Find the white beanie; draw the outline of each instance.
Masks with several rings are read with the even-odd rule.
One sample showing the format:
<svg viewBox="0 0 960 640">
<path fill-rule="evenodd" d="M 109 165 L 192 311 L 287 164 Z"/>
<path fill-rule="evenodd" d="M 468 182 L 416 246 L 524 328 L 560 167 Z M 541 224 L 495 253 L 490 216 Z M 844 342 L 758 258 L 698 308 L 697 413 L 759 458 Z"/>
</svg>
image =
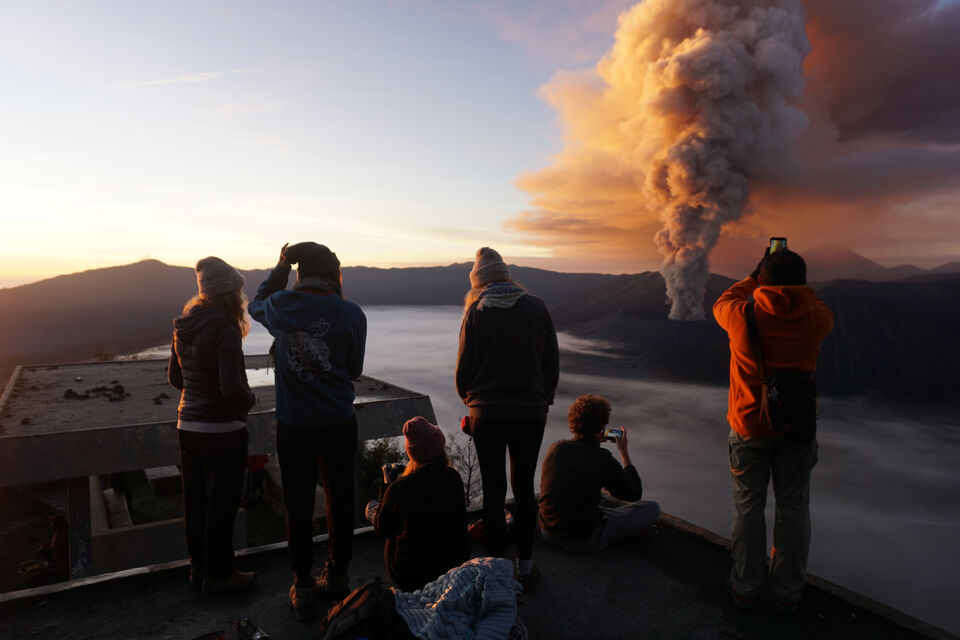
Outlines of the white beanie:
<svg viewBox="0 0 960 640">
<path fill-rule="evenodd" d="M 498 252 L 488 247 L 483 247 L 477 251 L 474 265 L 469 275 L 472 288 L 476 289 L 493 282 L 501 282 L 510 280 L 510 275 L 509 270 Z"/>
<path fill-rule="evenodd" d="M 209 299 L 218 295 L 242 289 L 245 281 L 242 275 L 234 268 L 220 258 L 210 256 L 197 262 L 196 266 L 198 290 L 201 296 Z"/>
</svg>

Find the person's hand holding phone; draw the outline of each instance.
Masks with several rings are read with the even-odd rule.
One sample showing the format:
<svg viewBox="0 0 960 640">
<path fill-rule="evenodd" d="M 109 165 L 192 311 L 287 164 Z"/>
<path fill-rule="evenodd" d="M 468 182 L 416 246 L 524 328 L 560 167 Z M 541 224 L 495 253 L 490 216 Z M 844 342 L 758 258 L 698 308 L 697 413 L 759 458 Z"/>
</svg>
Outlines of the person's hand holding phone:
<svg viewBox="0 0 960 640">
<path fill-rule="evenodd" d="M 618 438 L 616 439 L 615 443 L 622 457 L 624 466 L 629 466 L 632 464 L 630 460 L 628 448 L 628 440 L 627 429 L 621 425 L 620 428 L 623 434 Z"/>
</svg>

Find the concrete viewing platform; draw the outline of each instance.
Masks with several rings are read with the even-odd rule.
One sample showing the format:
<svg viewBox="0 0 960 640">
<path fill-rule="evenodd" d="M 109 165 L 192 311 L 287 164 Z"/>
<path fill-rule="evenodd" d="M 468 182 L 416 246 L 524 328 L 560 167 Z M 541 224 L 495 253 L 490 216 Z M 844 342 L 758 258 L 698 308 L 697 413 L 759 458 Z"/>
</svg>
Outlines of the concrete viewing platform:
<svg viewBox="0 0 960 640">
<path fill-rule="evenodd" d="M 98 474 L 167 467 L 177 464 L 176 401 L 166 382 L 164 359 L 18 367 L 0 398 L 0 486 L 64 483 L 70 534 L 70 580 L 0 594 L 0 638 L 147 638 L 191 640 L 222 629 L 233 639 L 231 621 L 245 616 L 277 639 L 317 638 L 320 622 L 297 624 L 287 606 L 286 594 L 292 580 L 285 541 L 238 551 L 238 569 L 258 571 L 258 583 L 247 593 L 208 598 L 188 589 L 185 553 L 169 549 L 163 560 L 139 560 L 131 555 L 122 566 L 149 565 L 114 572 L 105 561 L 119 557 L 119 549 L 157 552 L 176 538 L 181 543 L 182 520 L 115 525 L 102 500 Z M 538 541 L 534 552 L 543 577 L 532 592 L 521 597 L 519 613 L 533 639 L 551 640 L 602 638 L 886 639 L 957 638 L 949 633 L 812 575 L 797 615 L 778 614 L 769 600 L 750 613 L 734 609 L 723 587 L 730 568 L 729 541 L 665 513 L 651 529 L 595 556 L 571 555 Z M 360 440 L 399 435 L 402 422 L 418 413 L 434 421 L 430 397 L 364 376 L 355 382 Z M 354 588 L 378 574 L 390 585 L 384 566 L 382 542 L 367 527 L 356 530 L 351 576 Z M 259 401 L 249 416 L 250 454 L 275 453 L 273 388 L 255 386 Z M 247 370 L 266 369 L 266 356 L 248 356 Z M 317 537 L 316 566 L 325 558 L 325 536 Z M 482 546 L 474 545 L 473 556 L 485 555 Z M 160 472 L 146 475 L 159 483 L 164 476 Z"/>
<path fill-rule="evenodd" d="M 593 638 L 774 639 L 946 639 L 954 636 L 812 576 L 797 615 L 778 614 L 769 600 L 756 611 L 743 612 L 733 608 L 723 586 L 731 563 L 722 539 L 666 514 L 653 528 L 596 556 L 570 555 L 538 541 L 534 554 L 543 576 L 532 592 L 521 597 L 519 613 L 534 640 L 581 640 Z M 251 591 L 230 596 L 206 597 L 188 588 L 186 561 L 75 581 L 0 596 L 0 638 L 56 637 L 65 640 L 100 638 L 146 638 L 190 640 L 221 629 L 234 639 L 231 621 L 246 616 L 275 639 L 317 638 L 321 622 L 297 623 L 284 600 L 292 579 L 284 544 L 246 551 L 238 560 L 238 568 L 258 571 L 258 582 Z M 377 574 L 390 584 L 383 565 L 382 542 L 367 530 L 360 530 L 355 538 L 351 585 L 355 587 Z M 316 544 L 317 565 L 325 557 L 325 543 Z M 482 546 L 474 545 L 474 555 L 482 555 Z M 331 604 L 321 600 L 321 609 Z"/>
</svg>

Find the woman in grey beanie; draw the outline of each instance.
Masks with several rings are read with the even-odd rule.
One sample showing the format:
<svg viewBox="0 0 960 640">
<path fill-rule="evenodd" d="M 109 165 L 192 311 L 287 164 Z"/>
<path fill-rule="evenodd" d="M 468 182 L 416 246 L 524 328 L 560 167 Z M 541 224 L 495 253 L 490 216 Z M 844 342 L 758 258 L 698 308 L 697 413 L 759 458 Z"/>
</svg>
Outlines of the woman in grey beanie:
<svg viewBox="0 0 960 640">
<path fill-rule="evenodd" d="M 506 536 L 504 514 L 506 486 L 505 452 L 509 452 L 512 487 L 516 502 L 517 577 L 527 592 L 540 575 L 533 562 L 533 545 L 537 524 L 537 506 L 534 490 L 534 477 L 548 409 L 553 400 L 559 373 L 559 356 L 556 332 L 544 301 L 529 294 L 512 280 L 508 267 L 494 249 L 483 247 L 477 251 L 474 265 L 470 273 L 471 290 L 466 294 L 456 370 L 456 383 L 459 394 L 470 411 L 462 427 L 473 439 L 482 476 L 484 528 L 489 556 L 503 556 Z"/>
<path fill-rule="evenodd" d="M 245 313 L 244 278 L 237 270 L 219 258 L 207 256 L 196 264 L 198 293 L 185 304 L 182 315 L 174 320 L 174 335 L 168 369 L 168 382 L 182 392 L 178 412 L 178 436 L 180 447 L 186 542 L 191 561 L 190 586 L 207 594 L 240 590 L 253 584 L 257 574 L 235 570 L 232 540 L 234 522 L 240 499 L 247 455 L 248 434 L 245 425 L 247 414 L 256 401 L 247 381 L 241 344 L 249 328 Z"/>
</svg>

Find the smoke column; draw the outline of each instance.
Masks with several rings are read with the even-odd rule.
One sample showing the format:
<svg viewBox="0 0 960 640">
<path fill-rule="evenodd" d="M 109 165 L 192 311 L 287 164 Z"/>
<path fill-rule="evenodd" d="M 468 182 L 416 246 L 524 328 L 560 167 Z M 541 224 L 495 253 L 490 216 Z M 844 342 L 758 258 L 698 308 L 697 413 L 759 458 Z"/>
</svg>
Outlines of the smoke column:
<svg viewBox="0 0 960 640">
<path fill-rule="evenodd" d="M 750 179 L 782 163 L 794 139 L 806 125 L 806 116 L 789 103 L 803 90 L 803 61 L 810 48 L 804 29 L 804 16 L 799 3 L 792 0 L 646 0 L 622 15 L 615 47 L 601 64 L 600 72 L 613 88 L 639 97 L 637 115 L 620 126 L 635 129 L 630 135 L 640 142 L 644 192 L 651 204 L 659 209 L 662 226 L 654 240 L 664 259 L 661 269 L 671 306 L 669 318 L 679 320 L 703 319 L 703 298 L 709 271 L 709 253 L 716 243 L 723 225 L 740 217 L 747 201 Z"/>
</svg>

